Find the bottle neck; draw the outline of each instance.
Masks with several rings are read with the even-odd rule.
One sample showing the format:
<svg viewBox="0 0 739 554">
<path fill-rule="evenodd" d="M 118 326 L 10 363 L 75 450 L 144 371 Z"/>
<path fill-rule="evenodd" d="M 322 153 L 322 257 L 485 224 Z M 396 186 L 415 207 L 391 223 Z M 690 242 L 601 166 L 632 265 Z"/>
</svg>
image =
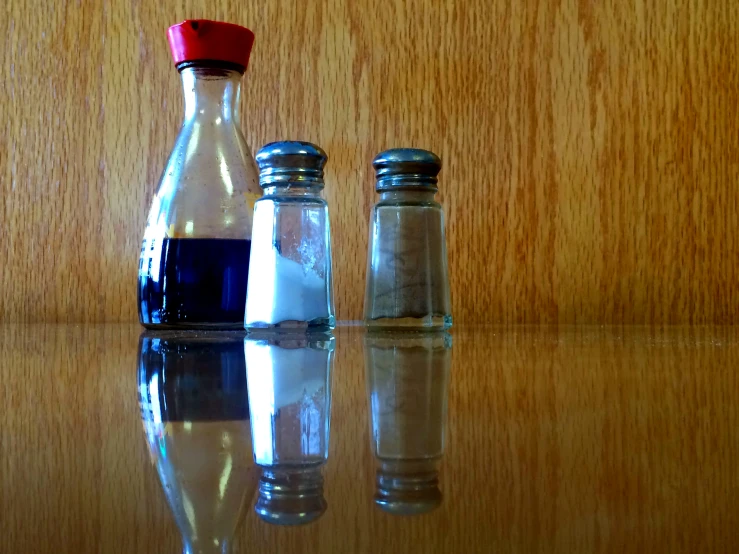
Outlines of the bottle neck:
<svg viewBox="0 0 739 554">
<path fill-rule="evenodd" d="M 184 68 L 180 73 L 182 82 L 185 101 L 185 120 L 201 119 L 213 121 L 217 124 L 224 122 L 234 122 L 238 123 L 242 73 L 237 70 L 197 66 Z"/>
</svg>

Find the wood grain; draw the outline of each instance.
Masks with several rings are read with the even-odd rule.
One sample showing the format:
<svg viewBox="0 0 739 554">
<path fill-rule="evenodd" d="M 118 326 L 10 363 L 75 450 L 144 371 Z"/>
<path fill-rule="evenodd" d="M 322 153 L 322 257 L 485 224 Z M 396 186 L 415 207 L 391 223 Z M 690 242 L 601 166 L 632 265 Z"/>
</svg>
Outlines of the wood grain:
<svg viewBox="0 0 739 554">
<path fill-rule="evenodd" d="M 234 552 L 327 553 L 414 552 L 531 553 L 735 552 L 739 537 L 739 512 L 735 509 L 739 487 L 739 404 L 736 369 L 739 364 L 739 330 L 732 328 L 528 328 L 462 329 L 455 333 L 448 395 L 447 442 L 439 473 L 444 503 L 429 515 L 413 517 L 390 516 L 373 506 L 375 460 L 372 454 L 362 335 L 357 329 L 338 329 L 333 384 L 329 460 L 324 470 L 327 511 L 318 522 L 299 528 L 281 528 L 262 523 L 253 512 L 254 497 L 247 498 L 245 514 L 236 534 Z M 0 552 L 140 553 L 180 551 L 180 540 L 148 451 L 138 403 L 136 350 L 139 327 L 131 325 L 63 326 L 0 326 L 0 398 L 3 408 L 0 452 Z"/>
<path fill-rule="evenodd" d="M 739 2 L 692 0 L 582 0 L 468 1 L 392 0 L 379 6 L 370 0 L 298 2 L 288 0 L 155 3 L 123 0 L 66 2 L 50 10 L 47 2 L 10 0 L 0 21 L 0 117 L 6 128 L 0 135 L 0 286 L 0 320 L 38 322 L 134 322 L 137 260 L 147 209 L 181 119 L 181 93 L 164 38 L 167 26 L 186 17 L 220 18 L 250 26 L 258 37 L 245 87 L 243 117 L 247 139 L 253 150 L 270 140 L 293 138 L 317 142 L 329 152 L 326 195 L 332 207 L 337 314 L 342 319 L 361 318 L 369 209 L 374 200 L 371 158 L 380 150 L 397 145 L 431 148 L 445 160 L 439 194 L 447 212 L 454 313 L 457 322 L 739 322 L 738 179 Z"/>
</svg>

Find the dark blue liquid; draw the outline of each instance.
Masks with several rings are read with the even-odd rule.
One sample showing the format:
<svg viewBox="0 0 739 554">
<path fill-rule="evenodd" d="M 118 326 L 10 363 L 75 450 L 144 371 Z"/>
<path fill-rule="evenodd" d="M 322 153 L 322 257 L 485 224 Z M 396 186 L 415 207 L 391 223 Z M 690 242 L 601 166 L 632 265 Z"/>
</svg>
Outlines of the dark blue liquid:
<svg viewBox="0 0 739 554">
<path fill-rule="evenodd" d="M 139 345 L 139 370 L 138 379 L 142 416 L 146 419 L 159 419 L 163 421 L 219 421 L 244 420 L 249 418 L 248 396 L 244 347 L 244 332 L 226 331 L 183 332 L 169 331 L 159 332 L 147 331 L 141 335 Z"/>
<path fill-rule="evenodd" d="M 171 328 L 190 328 L 199 326 L 221 328 L 242 328 L 243 325 L 251 244 L 251 240 L 219 239 L 165 239 L 143 244 L 138 291 L 140 322 L 148 327 Z"/>
</svg>

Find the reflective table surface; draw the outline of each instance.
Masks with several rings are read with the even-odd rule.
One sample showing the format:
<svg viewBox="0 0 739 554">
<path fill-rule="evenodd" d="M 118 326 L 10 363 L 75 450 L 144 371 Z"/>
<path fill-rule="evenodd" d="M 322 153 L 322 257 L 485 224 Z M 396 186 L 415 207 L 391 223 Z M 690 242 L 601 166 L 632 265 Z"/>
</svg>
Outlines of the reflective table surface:
<svg viewBox="0 0 739 554">
<path fill-rule="evenodd" d="M 466 553 L 551 552 L 736 552 L 739 546 L 739 327 L 456 327 L 450 335 L 366 335 L 360 327 L 339 327 L 332 336 L 248 337 L 241 333 L 155 333 L 135 325 L 41 326 L 0 326 L 0 370 L 3 425 L 0 443 L 0 553 L 177 553 L 181 552 L 310 553 L 462 552 Z"/>
</svg>

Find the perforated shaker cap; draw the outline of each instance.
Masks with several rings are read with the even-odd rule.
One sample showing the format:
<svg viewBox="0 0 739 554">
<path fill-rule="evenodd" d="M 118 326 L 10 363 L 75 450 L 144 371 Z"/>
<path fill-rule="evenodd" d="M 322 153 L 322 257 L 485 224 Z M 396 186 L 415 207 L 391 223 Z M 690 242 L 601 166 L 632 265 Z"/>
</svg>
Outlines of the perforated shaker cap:
<svg viewBox="0 0 739 554">
<path fill-rule="evenodd" d="M 283 183 L 299 183 L 311 186 L 324 186 L 323 169 L 328 159 L 324 150 L 318 146 L 309 142 L 295 141 L 281 141 L 267 144 L 257 152 L 256 160 L 260 173 L 260 186 L 265 187 Z"/>
<path fill-rule="evenodd" d="M 437 191 L 437 176 L 441 169 L 442 165 L 441 159 L 434 153 L 423 149 L 405 148 L 398 148 L 384 151 L 377 155 L 373 161 L 376 177 L 376 188 L 377 192 L 402 189 L 415 189 L 422 188 L 428 190 Z"/>
<path fill-rule="evenodd" d="M 374 499 L 376 505 L 384 511 L 397 515 L 416 515 L 431 512 L 440 506 L 442 502 L 442 495 L 438 485 L 438 472 L 431 472 L 412 474 L 407 474 L 390 472 L 380 469 L 377 473 L 376 481 L 377 487 Z"/>
<path fill-rule="evenodd" d="M 275 472 L 265 469 L 260 480 L 258 497 L 254 510 L 261 519 L 271 524 L 284 525 L 299 525 L 309 523 L 320 518 L 327 509 L 327 505 L 323 493 L 323 478 L 319 470 L 307 471 L 297 471 L 289 476 L 283 471 Z"/>
</svg>

